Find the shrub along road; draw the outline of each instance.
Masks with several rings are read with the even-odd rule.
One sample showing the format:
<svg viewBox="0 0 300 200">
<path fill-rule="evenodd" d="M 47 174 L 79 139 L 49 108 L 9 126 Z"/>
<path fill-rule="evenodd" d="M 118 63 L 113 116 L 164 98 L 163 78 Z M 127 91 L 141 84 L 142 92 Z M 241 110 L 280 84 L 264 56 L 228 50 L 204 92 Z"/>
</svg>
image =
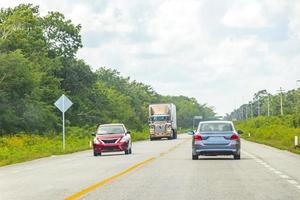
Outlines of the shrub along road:
<svg viewBox="0 0 300 200">
<path fill-rule="evenodd" d="M 67 127 L 66 144 L 66 149 L 62 151 L 62 136 L 54 133 L 45 135 L 25 134 L 25 133 L 14 135 L 0 137 L 0 166 L 2 166 L 22 162 L 32 160 L 39 158 L 46 157 L 53 155 L 67 154 L 70 153 L 85 150 L 90 148 L 88 143 L 94 138 L 90 135 L 94 131 L 94 128 L 89 128 Z M 133 141 L 143 140 L 148 139 L 149 135 L 148 130 L 138 132 L 133 130 L 131 134 Z"/>
<path fill-rule="evenodd" d="M 201 157 L 196 161 L 191 159 L 191 143 L 190 136 L 180 135 L 178 140 L 144 141 L 134 143 L 132 156 L 115 153 L 99 157 L 93 157 L 90 150 L 67 155 L 45 158 L 20 164 L 13 165 L 0 168 L 0 189 L 1 199 L 60 199 L 71 197 L 70 199 L 178 199 L 287 199 L 299 199 L 300 193 L 300 156 L 263 145 L 242 140 L 242 160 L 234 160 L 230 157 Z"/>
<path fill-rule="evenodd" d="M 300 154 L 300 148 L 294 148 L 294 137 L 296 136 L 300 137 L 300 129 L 297 124 L 295 116 L 291 116 L 277 117 L 276 116 L 268 117 L 261 116 L 255 118 L 242 121 L 235 122 L 236 128 L 244 131 L 246 133 L 241 136 L 245 139 L 255 142 L 275 147 L 283 150 L 287 150 L 296 153 Z M 247 134 L 251 133 L 250 138 Z"/>
</svg>

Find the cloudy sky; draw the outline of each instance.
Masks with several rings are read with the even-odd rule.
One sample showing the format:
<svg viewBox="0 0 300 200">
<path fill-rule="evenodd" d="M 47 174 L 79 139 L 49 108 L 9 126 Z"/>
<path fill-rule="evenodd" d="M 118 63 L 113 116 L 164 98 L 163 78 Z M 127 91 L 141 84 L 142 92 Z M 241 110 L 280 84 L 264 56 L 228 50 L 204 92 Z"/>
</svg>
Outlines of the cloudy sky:
<svg viewBox="0 0 300 200">
<path fill-rule="evenodd" d="M 78 53 L 78 57 L 84 59 L 95 70 L 103 65 L 116 69 L 126 76 L 150 85 L 160 94 L 171 95 L 183 95 L 194 97 L 201 103 L 206 103 L 215 107 L 216 112 L 223 114 L 230 112 L 244 101 L 249 101 L 255 92 L 262 89 L 266 89 L 273 94 L 280 86 L 287 90 L 297 87 L 296 80 L 300 79 L 300 1 L 294 0 L 180 0 L 60 0 L 22 0 L 1 0 L 0 7 L 7 7 L 30 2 L 36 5 L 40 5 L 41 14 L 45 15 L 49 11 L 58 11 L 63 13 L 76 24 L 82 24 L 82 37 L 84 46 Z"/>
</svg>

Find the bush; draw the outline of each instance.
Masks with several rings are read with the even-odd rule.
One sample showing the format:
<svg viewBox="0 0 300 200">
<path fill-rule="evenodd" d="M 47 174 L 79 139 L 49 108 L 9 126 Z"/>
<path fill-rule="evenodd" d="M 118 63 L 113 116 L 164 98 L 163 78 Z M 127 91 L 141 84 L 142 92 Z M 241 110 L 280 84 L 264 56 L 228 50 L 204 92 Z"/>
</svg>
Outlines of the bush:
<svg viewBox="0 0 300 200">
<path fill-rule="evenodd" d="M 68 127 L 66 130 L 66 148 L 64 152 L 62 149 L 62 134 L 53 133 L 48 133 L 44 135 L 40 135 L 24 133 L 20 133 L 15 135 L 8 135 L 0 137 L 0 166 L 27 161 L 35 159 L 49 156 L 53 155 L 57 155 L 75 152 L 89 149 L 90 148 L 89 144 L 92 139 L 91 133 L 94 131 L 94 127 L 87 127 L 83 128 L 73 127 Z M 133 141 L 144 140 L 149 138 L 149 131 L 145 128 L 144 131 L 132 131 L 131 135 Z"/>
<path fill-rule="evenodd" d="M 245 121 L 241 121 L 235 122 L 237 129 L 243 130 L 245 133 L 242 138 L 259 143 L 260 143 L 275 147 L 280 149 L 287 150 L 297 153 L 300 153 L 300 150 L 294 148 L 294 136 L 300 136 L 300 128 L 295 128 L 294 123 L 294 117 L 290 115 L 291 116 L 277 117 L 264 117 L 262 116 Z M 251 133 L 251 137 L 248 137 L 248 133 Z"/>
<path fill-rule="evenodd" d="M 48 156 L 74 152 L 77 151 L 84 150 L 89 148 L 89 142 L 91 138 L 90 133 L 92 131 L 79 128 L 72 127 L 66 129 L 66 148 L 64 152 L 62 149 L 62 138 L 61 134 L 49 133 L 45 135 L 41 135 L 22 133 L 10 136 L 6 136 L 0 137 L 0 142 L 1 146 L 0 153 L 0 166 L 10 164 L 26 161 Z"/>
</svg>

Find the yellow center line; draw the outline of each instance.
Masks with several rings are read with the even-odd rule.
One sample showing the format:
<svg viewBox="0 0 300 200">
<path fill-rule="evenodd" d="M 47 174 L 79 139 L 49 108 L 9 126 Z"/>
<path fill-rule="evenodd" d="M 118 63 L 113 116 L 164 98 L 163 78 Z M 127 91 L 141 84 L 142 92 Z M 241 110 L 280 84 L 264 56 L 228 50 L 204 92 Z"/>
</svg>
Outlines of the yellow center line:
<svg viewBox="0 0 300 200">
<path fill-rule="evenodd" d="M 190 140 L 189 139 L 185 139 L 184 141 L 177 144 L 165 151 L 160 153 L 160 156 L 163 156 L 169 153 L 177 148 L 177 147 L 186 142 Z"/>
<path fill-rule="evenodd" d="M 81 197 L 95 189 L 100 187 L 112 181 L 117 178 L 127 174 L 128 173 L 135 169 L 152 161 L 156 159 L 158 157 L 151 157 L 147 159 L 132 166 L 110 177 L 101 181 L 86 188 L 70 196 L 65 198 L 65 200 L 75 200 Z M 163 156 L 177 148 L 180 145 L 187 141 L 188 140 L 186 140 L 182 142 L 177 144 L 166 151 L 161 153 L 160 152 L 160 156 Z"/>
<path fill-rule="evenodd" d="M 82 196 L 101 186 L 107 183 L 112 181 L 117 178 L 122 176 L 139 167 L 143 165 L 156 159 L 156 157 L 150 157 L 150 158 L 145 160 L 130 167 L 110 177 L 99 182 L 84 189 L 64 199 L 67 200 L 73 200 L 77 199 Z"/>
</svg>

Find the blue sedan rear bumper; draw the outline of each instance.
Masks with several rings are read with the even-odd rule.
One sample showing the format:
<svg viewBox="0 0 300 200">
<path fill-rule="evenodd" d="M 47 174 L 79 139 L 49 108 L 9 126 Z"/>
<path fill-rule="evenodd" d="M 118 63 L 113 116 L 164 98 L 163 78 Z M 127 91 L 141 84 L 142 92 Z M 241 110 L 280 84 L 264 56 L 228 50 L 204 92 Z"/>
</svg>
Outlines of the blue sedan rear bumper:
<svg viewBox="0 0 300 200">
<path fill-rule="evenodd" d="M 230 144 L 226 145 L 204 145 L 203 143 L 195 144 L 193 147 L 193 155 L 235 155 L 240 154 L 240 143 L 238 142 L 231 142 Z"/>
</svg>

